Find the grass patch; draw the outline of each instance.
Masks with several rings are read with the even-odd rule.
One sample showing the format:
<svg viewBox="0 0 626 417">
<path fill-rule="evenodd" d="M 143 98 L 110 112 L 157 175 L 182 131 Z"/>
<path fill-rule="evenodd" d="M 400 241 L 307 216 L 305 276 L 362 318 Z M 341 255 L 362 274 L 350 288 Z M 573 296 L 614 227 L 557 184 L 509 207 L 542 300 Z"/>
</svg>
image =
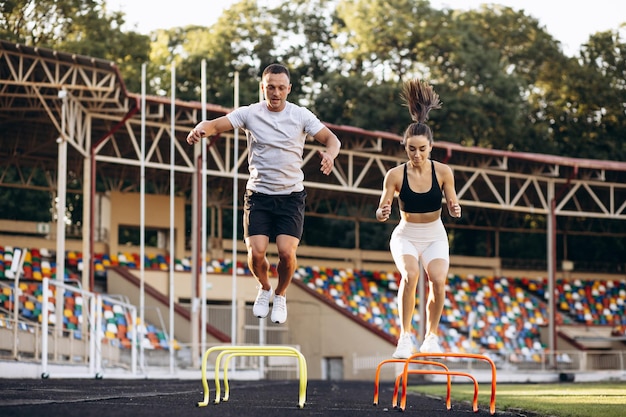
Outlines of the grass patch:
<svg viewBox="0 0 626 417">
<path fill-rule="evenodd" d="M 498 384 L 496 391 L 496 411 L 521 410 L 543 416 L 568 417 L 588 417 L 592 416 L 611 417 L 624 417 L 626 412 L 626 384 L 616 382 L 596 383 L 538 384 Z M 451 396 L 452 402 L 465 401 L 472 402 L 474 391 L 473 384 L 452 382 Z M 412 386 L 407 391 L 437 396 L 445 400 L 446 388 L 445 384 Z M 479 388 L 479 408 L 488 410 L 491 392 L 491 387 L 489 383 L 480 383 Z"/>
</svg>

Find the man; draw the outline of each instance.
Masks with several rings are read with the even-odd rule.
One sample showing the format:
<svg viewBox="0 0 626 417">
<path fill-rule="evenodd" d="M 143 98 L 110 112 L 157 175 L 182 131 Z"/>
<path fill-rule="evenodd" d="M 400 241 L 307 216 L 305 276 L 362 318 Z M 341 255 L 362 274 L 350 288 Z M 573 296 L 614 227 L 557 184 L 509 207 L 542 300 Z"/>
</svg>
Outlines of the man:
<svg viewBox="0 0 626 417">
<path fill-rule="evenodd" d="M 187 143 L 192 144 L 198 142 L 201 138 L 240 128 L 245 131 L 248 145 L 248 160 L 250 176 L 244 197 L 244 237 L 247 249 L 249 267 L 258 283 L 258 292 L 253 308 L 253 314 L 260 318 L 267 317 L 272 290 L 268 276 L 270 264 L 267 258 L 267 249 L 271 238 L 276 240 L 279 259 L 277 267 L 278 281 L 274 294 L 271 320 L 276 323 L 284 323 L 287 317 L 286 292 L 297 266 L 296 251 L 303 233 L 304 213 L 306 193 L 303 185 L 304 175 L 302 169 L 304 144 L 308 134 L 327 148 L 320 153 L 322 174 L 330 175 L 341 146 L 337 137 L 309 110 L 287 101 L 287 97 L 291 90 L 290 75 L 286 66 L 271 63 L 263 72 L 261 85 L 265 100 L 259 103 L 241 107 L 226 115 L 209 121 L 202 121 L 188 134 Z"/>
</svg>

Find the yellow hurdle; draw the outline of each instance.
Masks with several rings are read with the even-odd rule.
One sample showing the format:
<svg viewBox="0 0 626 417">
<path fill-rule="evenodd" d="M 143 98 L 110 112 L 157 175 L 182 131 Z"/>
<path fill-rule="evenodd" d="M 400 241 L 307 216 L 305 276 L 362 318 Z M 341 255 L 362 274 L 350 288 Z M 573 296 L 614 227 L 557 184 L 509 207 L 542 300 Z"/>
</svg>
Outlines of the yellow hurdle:
<svg viewBox="0 0 626 417">
<path fill-rule="evenodd" d="M 202 382 L 204 390 L 204 400 L 196 405 L 200 407 L 208 406 L 209 398 L 209 389 L 206 371 L 208 358 L 212 352 L 219 352 L 216 360 L 214 377 L 216 389 L 216 395 L 214 403 L 219 403 L 221 394 L 219 376 L 222 359 L 226 355 L 224 362 L 224 384 L 225 390 L 224 401 L 228 401 L 229 397 L 228 370 L 227 370 L 231 357 L 236 356 L 272 356 L 293 357 L 297 358 L 299 365 L 299 400 L 298 407 L 303 408 L 306 401 L 307 375 L 307 367 L 305 357 L 297 349 L 288 346 L 270 345 L 261 346 L 257 345 L 243 346 L 215 346 L 210 348 L 204 353 L 202 363 Z"/>
</svg>

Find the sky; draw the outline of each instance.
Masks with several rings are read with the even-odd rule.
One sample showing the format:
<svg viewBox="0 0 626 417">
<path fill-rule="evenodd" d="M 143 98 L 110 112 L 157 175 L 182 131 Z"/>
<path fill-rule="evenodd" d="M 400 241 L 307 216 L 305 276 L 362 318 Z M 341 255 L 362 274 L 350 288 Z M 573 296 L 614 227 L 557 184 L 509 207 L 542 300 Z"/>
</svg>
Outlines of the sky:
<svg viewBox="0 0 626 417">
<path fill-rule="evenodd" d="M 581 44 L 587 40 L 590 34 L 601 31 L 618 29 L 619 25 L 626 22 L 626 2 L 622 0 L 571 0 L 567 2 L 552 0 L 430 0 L 431 6 L 437 8 L 471 9 L 485 3 L 506 5 L 517 10 L 524 10 L 539 21 L 553 37 L 560 41 L 564 52 L 571 56 L 578 52 Z M 164 29 L 192 24 L 209 26 L 215 22 L 222 11 L 239 0 L 156 0 L 107 0 L 110 10 L 124 11 L 130 29 L 146 34 L 155 29 Z M 272 3 L 272 0 L 259 0 L 260 3 Z"/>
</svg>

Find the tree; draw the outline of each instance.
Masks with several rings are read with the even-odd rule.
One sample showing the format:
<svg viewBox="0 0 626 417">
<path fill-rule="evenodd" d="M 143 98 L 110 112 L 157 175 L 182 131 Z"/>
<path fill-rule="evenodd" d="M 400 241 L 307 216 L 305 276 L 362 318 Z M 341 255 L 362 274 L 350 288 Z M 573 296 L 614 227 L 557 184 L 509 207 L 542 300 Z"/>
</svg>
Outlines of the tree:
<svg viewBox="0 0 626 417">
<path fill-rule="evenodd" d="M 329 13 L 322 19 L 319 11 L 328 9 L 329 0 L 300 0 L 285 2 L 274 7 L 259 6 L 256 1 L 241 0 L 225 10 L 216 23 L 209 27 L 193 26 L 160 30 L 153 34 L 151 59 L 153 87 L 157 94 L 169 94 L 169 66 L 172 60 L 176 63 L 178 96 L 183 99 L 196 100 L 201 96 L 200 70 L 202 60 L 206 62 L 207 101 L 228 107 L 233 105 L 233 76 L 236 70 L 240 75 L 240 103 L 245 104 L 258 100 L 259 83 L 262 69 L 270 63 L 281 62 L 290 68 L 293 87 L 290 100 L 300 102 L 312 98 L 318 90 L 316 79 L 328 71 L 332 52 L 331 35 L 328 29 L 332 19 Z"/>
<path fill-rule="evenodd" d="M 372 76 L 360 76 L 347 77 L 334 73 L 329 73 L 319 78 L 320 86 L 320 91 L 315 97 L 312 107 L 322 120 L 341 125 L 357 126 L 365 129 L 391 132 L 401 134 L 410 120 L 408 112 L 403 106 L 400 96 L 400 85 L 396 82 L 385 82 L 378 80 Z"/>
<path fill-rule="evenodd" d="M 415 77 L 426 79 L 435 87 L 444 103 L 443 108 L 430 114 L 430 121 L 438 139 L 468 145 L 515 149 L 516 144 L 511 139 L 522 137 L 524 106 L 521 93 L 522 78 L 508 70 L 514 65 L 503 51 L 515 51 L 514 46 L 506 42 L 515 42 L 518 49 L 520 37 L 502 40 L 496 36 L 515 18 L 519 20 L 525 17 L 505 8 L 494 11 L 487 9 L 471 12 L 443 11 L 432 9 L 427 1 L 409 0 L 361 0 L 354 2 L 343 1 L 338 4 L 338 15 L 343 23 L 340 29 L 346 39 L 342 56 L 352 64 L 351 76 L 367 80 L 367 86 L 377 85 L 371 78 L 378 79 L 380 83 L 388 83 L 386 89 L 400 91 L 400 82 Z M 360 101 L 380 113 L 380 109 L 389 109 L 389 102 L 398 102 L 398 95 L 383 94 L 376 100 Z M 387 114 L 392 120 L 385 120 L 385 125 L 398 127 L 409 122 L 406 112 L 394 107 L 395 114 Z M 353 114 L 371 114 L 360 109 Z M 356 124 L 361 127 L 372 127 Z"/>
<path fill-rule="evenodd" d="M 133 32 L 123 32 L 122 27 L 125 22 L 123 12 L 108 13 L 105 0 L 18 0 L 0 2 L 2 13 L 0 20 L 0 38 L 31 46 L 40 46 L 113 61 L 117 64 L 130 91 L 138 91 L 140 86 L 140 68 L 142 63 L 147 61 L 150 48 L 149 37 Z"/>
<path fill-rule="evenodd" d="M 579 71 L 570 73 L 567 78 L 569 90 L 578 100 L 562 110 L 575 109 L 576 123 L 570 127 L 568 136 L 556 134 L 557 138 L 561 144 L 561 153 L 587 158 L 626 161 L 626 144 L 623 138 L 626 130 L 625 110 L 626 102 L 626 44 L 620 41 L 619 32 L 607 31 L 592 35 L 582 49 L 579 61 L 581 65 Z"/>
<path fill-rule="evenodd" d="M 428 50 L 433 40 L 433 30 L 441 20 L 441 13 L 431 8 L 429 2 L 424 0 L 341 0 L 337 6 L 337 15 L 341 24 L 339 30 L 344 34 L 345 41 L 342 45 L 342 58 L 348 62 L 355 72 L 368 73 L 376 73 L 381 79 L 399 81 L 412 76 L 416 71 L 420 71 L 420 62 L 414 59 L 420 50 Z"/>
<path fill-rule="evenodd" d="M 271 21 L 266 8 L 258 7 L 255 0 L 242 0 L 225 11 L 214 25 L 207 27 L 192 26 L 160 30 L 153 34 L 153 49 L 151 54 L 152 84 L 157 94 L 170 94 L 169 72 L 172 60 L 176 65 L 178 98 L 197 101 L 201 95 L 201 61 L 206 61 L 207 102 L 228 107 L 233 105 L 233 76 L 235 72 L 240 72 L 240 103 L 246 103 L 258 101 L 260 73 L 265 65 L 281 59 L 271 53 L 275 48 L 275 24 Z"/>
<path fill-rule="evenodd" d="M 541 83 L 547 68 L 563 68 L 565 59 L 559 48 L 558 42 L 542 29 L 536 19 L 507 7 L 493 5 L 465 12 L 451 12 L 445 35 L 440 36 L 441 41 L 436 45 L 441 49 L 435 54 L 439 62 L 433 62 L 433 66 L 442 73 L 442 89 L 450 89 L 449 94 L 444 90 L 441 95 L 449 98 L 445 118 L 447 122 L 442 133 L 452 141 L 468 145 L 482 146 L 508 150 L 542 152 L 536 147 L 542 145 L 547 134 L 545 130 L 533 131 L 533 125 L 529 121 L 532 112 L 528 99 L 530 92 L 535 91 L 535 83 Z M 534 135 L 534 140 L 527 140 Z"/>
</svg>

